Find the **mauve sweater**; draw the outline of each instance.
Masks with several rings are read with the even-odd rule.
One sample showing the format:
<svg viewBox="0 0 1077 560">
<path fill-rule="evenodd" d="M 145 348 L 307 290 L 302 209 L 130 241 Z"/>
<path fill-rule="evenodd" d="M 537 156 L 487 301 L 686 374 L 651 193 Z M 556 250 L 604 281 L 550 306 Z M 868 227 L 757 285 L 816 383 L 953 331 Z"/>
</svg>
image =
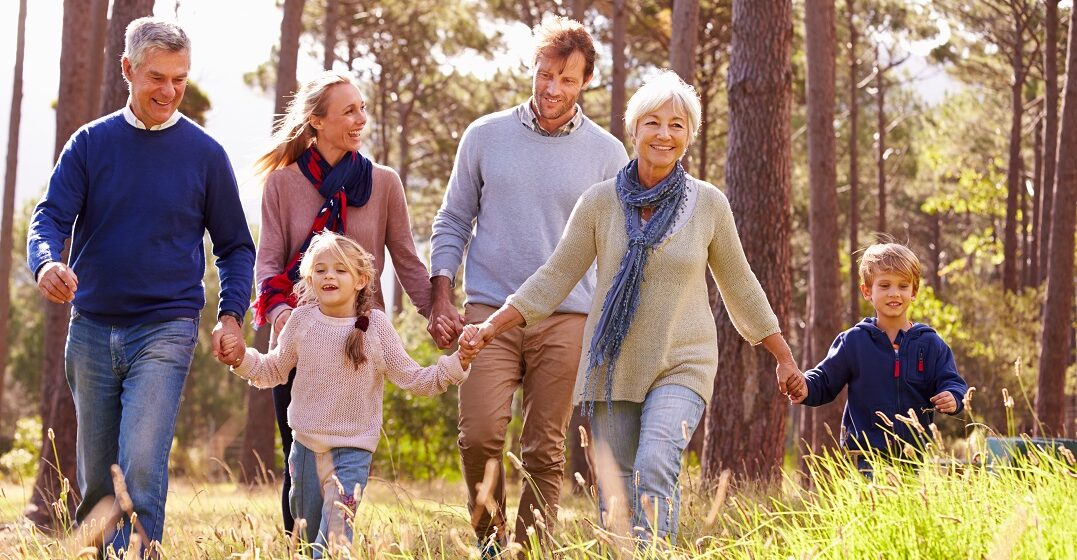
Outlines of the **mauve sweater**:
<svg viewBox="0 0 1077 560">
<path fill-rule="evenodd" d="M 363 207 L 347 207 L 345 235 L 373 254 L 377 273 L 374 286 L 380 286 L 380 279 L 385 263 L 384 253 L 387 248 L 401 284 L 421 314 L 427 317 L 430 306 L 430 284 L 427 268 L 418 258 L 411 230 L 407 203 L 400 178 L 393 169 L 374 163 L 371 198 Z M 294 163 L 268 174 L 262 200 L 261 228 L 255 270 L 256 281 L 259 288 L 265 279 L 279 274 L 307 237 L 316 214 L 325 202 Z M 286 306 L 279 305 L 267 313 L 271 324 Z M 385 309 L 380 291 L 375 294 L 377 308 Z"/>
</svg>

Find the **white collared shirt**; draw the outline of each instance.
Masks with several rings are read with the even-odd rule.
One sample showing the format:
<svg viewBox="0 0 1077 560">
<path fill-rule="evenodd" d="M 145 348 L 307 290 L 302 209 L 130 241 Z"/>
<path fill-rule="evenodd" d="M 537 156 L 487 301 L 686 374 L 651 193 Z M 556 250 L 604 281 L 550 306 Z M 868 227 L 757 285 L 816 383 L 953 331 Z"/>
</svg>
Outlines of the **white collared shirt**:
<svg viewBox="0 0 1077 560">
<path fill-rule="evenodd" d="M 123 107 L 123 115 L 127 123 L 134 127 L 139 129 L 155 131 L 169 128 L 178 122 L 182 115 L 178 110 L 174 111 L 167 121 L 158 125 L 147 127 L 134 113 L 130 106 L 130 101 Z"/>
</svg>

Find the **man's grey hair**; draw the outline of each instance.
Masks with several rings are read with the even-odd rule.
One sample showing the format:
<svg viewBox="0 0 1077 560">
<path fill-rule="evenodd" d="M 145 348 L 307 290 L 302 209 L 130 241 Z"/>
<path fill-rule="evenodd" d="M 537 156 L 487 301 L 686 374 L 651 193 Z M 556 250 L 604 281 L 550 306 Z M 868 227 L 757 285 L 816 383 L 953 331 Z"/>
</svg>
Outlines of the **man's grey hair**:
<svg viewBox="0 0 1077 560">
<path fill-rule="evenodd" d="M 130 60 L 132 68 L 138 68 L 145 59 L 150 50 L 157 49 L 169 52 L 179 52 L 184 51 L 189 54 L 191 49 L 190 39 L 181 27 L 174 22 L 154 17 L 142 17 L 132 21 L 126 29 L 124 56 Z"/>
</svg>

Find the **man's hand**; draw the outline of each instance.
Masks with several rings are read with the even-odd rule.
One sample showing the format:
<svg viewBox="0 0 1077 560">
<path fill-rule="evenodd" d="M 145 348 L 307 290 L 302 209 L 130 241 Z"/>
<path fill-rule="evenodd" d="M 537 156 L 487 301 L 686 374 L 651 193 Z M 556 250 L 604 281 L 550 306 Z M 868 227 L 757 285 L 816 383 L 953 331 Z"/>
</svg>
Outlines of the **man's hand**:
<svg viewBox="0 0 1077 560">
<path fill-rule="evenodd" d="M 937 411 L 942 413 L 951 414 L 957 410 L 957 403 L 953 394 L 949 391 L 943 391 L 928 399 L 934 404 Z"/>
<path fill-rule="evenodd" d="M 229 351 L 225 349 L 223 342 L 225 335 L 231 335 L 239 339 L 243 336 L 241 327 L 234 317 L 230 315 L 221 315 L 217 323 L 212 332 L 212 342 L 213 356 L 223 363 L 234 365 L 241 360 L 243 354 L 242 345 L 233 346 Z"/>
<path fill-rule="evenodd" d="M 242 337 L 238 337 L 232 334 L 224 334 L 221 338 L 221 343 L 223 350 L 222 354 L 225 358 L 217 357 L 224 364 L 234 368 L 239 367 L 243 360 L 245 349 L 245 344 Z M 231 359 L 228 357 L 238 353 L 238 359 Z"/>
<path fill-rule="evenodd" d="M 436 276 L 431 279 L 432 287 L 432 300 L 430 316 L 427 330 L 435 343 L 440 349 L 448 349 L 461 333 L 464 325 L 463 318 L 453 303 L 451 294 L 450 279 L 444 276 Z"/>
<path fill-rule="evenodd" d="M 73 300 L 78 284 L 77 276 L 69 267 L 59 262 L 49 262 L 40 269 L 37 281 L 39 291 L 50 302 L 62 304 Z"/>
</svg>

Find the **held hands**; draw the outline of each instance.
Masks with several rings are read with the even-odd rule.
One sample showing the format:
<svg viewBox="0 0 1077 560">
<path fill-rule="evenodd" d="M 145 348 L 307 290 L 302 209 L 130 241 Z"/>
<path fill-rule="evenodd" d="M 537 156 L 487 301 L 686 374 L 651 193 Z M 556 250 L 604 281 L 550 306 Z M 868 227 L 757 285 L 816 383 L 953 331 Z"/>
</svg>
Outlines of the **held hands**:
<svg viewBox="0 0 1077 560">
<path fill-rule="evenodd" d="M 779 362 L 776 368 L 776 374 L 779 391 L 788 397 L 790 404 L 800 404 L 807 398 L 808 394 L 807 384 L 803 374 L 797 366 L 793 363 L 785 363 Z"/>
<path fill-rule="evenodd" d="M 461 333 L 464 325 L 463 318 L 452 301 L 451 289 L 449 285 L 449 279 L 443 276 L 436 276 L 431 280 L 432 286 L 432 301 L 427 331 L 437 346 L 443 350 L 449 348 Z"/>
<path fill-rule="evenodd" d="M 459 341 L 459 352 L 462 360 L 467 359 L 468 363 L 492 340 L 496 337 L 497 333 L 495 327 L 487 321 L 477 325 L 473 324 L 464 326 L 462 334 Z"/>
<path fill-rule="evenodd" d="M 238 337 L 233 334 L 224 334 L 221 338 L 222 353 L 216 356 L 219 361 L 224 364 L 233 367 L 239 367 L 242 363 L 245 351 L 245 344 L 242 337 Z"/>
<path fill-rule="evenodd" d="M 930 400 L 935 406 L 935 410 L 942 413 L 951 414 L 957 410 L 957 403 L 953 394 L 949 391 L 943 391 L 930 398 Z"/>
<path fill-rule="evenodd" d="M 40 269 L 37 281 L 39 291 L 50 302 L 62 304 L 73 300 L 78 284 L 78 279 L 72 269 L 60 262 L 49 262 Z"/>
<path fill-rule="evenodd" d="M 222 363 L 232 366 L 238 366 L 242 359 L 244 349 L 242 330 L 235 318 L 230 315 L 222 315 L 212 332 L 212 345 L 214 357 Z M 225 348 L 224 342 L 226 337 L 231 337 L 232 343 L 229 349 Z"/>
</svg>

